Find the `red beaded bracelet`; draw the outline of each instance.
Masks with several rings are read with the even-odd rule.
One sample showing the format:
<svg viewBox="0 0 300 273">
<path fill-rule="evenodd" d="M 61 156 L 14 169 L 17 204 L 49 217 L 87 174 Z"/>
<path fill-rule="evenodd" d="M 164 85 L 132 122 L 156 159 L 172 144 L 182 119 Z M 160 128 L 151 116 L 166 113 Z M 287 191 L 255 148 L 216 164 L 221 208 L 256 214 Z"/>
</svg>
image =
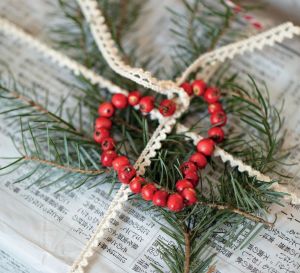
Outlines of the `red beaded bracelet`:
<svg viewBox="0 0 300 273">
<path fill-rule="evenodd" d="M 112 167 L 118 174 L 118 178 L 121 183 L 128 184 L 132 192 L 136 194 L 141 193 L 142 198 L 148 201 L 152 201 L 154 205 L 162 207 L 168 207 L 169 210 L 176 212 L 181 211 L 186 206 L 194 205 L 198 199 L 195 189 L 199 181 L 198 171 L 207 165 L 207 158 L 213 154 L 216 143 L 222 142 L 224 138 L 224 133 L 221 127 L 226 124 L 227 118 L 220 102 L 220 92 L 218 88 L 210 87 L 207 88 L 205 82 L 201 80 L 195 80 L 192 84 L 184 83 L 181 86 L 190 96 L 195 95 L 203 98 L 208 105 L 208 111 L 210 114 L 210 122 L 213 127 L 208 130 L 208 137 L 199 141 L 197 145 L 197 151 L 189 159 L 180 166 L 180 170 L 184 178 L 176 182 L 176 192 L 171 193 L 155 184 L 146 182 L 144 178 L 136 175 L 136 170 L 130 163 L 126 156 L 118 155 L 115 151 L 115 141 L 110 135 L 110 130 L 113 122 L 109 119 L 114 115 L 116 109 L 121 109 L 125 108 L 129 105 L 134 106 L 139 105 L 139 108 L 142 113 L 150 113 L 154 108 L 154 96 L 148 96 L 142 97 L 139 91 L 133 91 L 127 96 L 120 94 L 113 95 L 111 102 L 105 102 L 101 104 L 98 109 L 99 117 L 96 119 L 94 137 L 95 141 L 100 144 L 102 149 L 101 162 L 104 167 Z M 159 104 L 158 111 L 164 116 L 170 116 L 174 114 L 176 110 L 176 105 L 172 100 L 166 99 Z"/>
</svg>

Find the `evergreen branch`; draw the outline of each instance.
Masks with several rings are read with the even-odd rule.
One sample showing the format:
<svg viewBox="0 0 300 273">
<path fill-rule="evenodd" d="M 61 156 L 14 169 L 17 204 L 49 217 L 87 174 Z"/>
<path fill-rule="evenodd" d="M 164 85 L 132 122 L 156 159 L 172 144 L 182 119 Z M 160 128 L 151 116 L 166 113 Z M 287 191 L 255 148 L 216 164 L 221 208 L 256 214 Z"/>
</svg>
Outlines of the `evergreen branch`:
<svg viewBox="0 0 300 273">
<path fill-rule="evenodd" d="M 232 213 L 238 214 L 239 215 L 256 223 L 260 223 L 264 225 L 269 227 L 273 227 L 274 225 L 274 223 L 269 222 L 260 217 L 254 215 L 237 208 L 235 208 L 229 205 L 225 204 L 221 204 L 202 202 L 197 202 L 198 206 L 199 205 L 205 206 L 210 208 L 215 209 L 222 211 L 225 210 L 225 211 L 229 211 Z"/>
<path fill-rule="evenodd" d="M 76 59 L 85 64 L 89 68 L 93 67 L 95 71 L 98 71 L 115 81 L 128 82 L 110 70 L 106 63 L 100 54 L 92 38 L 83 15 L 76 2 L 74 1 L 58 0 L 59 5 L 65 16 L 63 23 L 52 29 L 52 38 L 56 43 L 59 48 L 64 50 L 68 54 L 71 52 Z M 133 29 L 134 25 L 141 13 L 142 8 L 146 4 L 142 1 L 136 0 L 127 1 L 129 0 L 98 0 L 98 3 L 102 10 L 107 24 L 109 27 L 116 44 L 123 54 L 125 59 L 129 64 L 132 60 L 130 55 L 125 53 L 124 46 L 124 37 L 129 31 Z"/>
<path fill-rule="evenodd" d="M 194 205 L 195 207 L 200 206 L 204 206 L 213 209 L 221 211 L 227 211 L 231 213 L 239 215 L 247 219 L 256 223 L 260 223 L 268 227 L 272 227 L 274 226 L 274 222 L 272 223 L 267 221 L 260 217 L 243 210 L 233 206 L 229 204 L 222 204 L 214 202 L 214 203 L 202 201 L 199 201 Z M 156 188 L 160 189 L 161 190 L 166 191 L 170 194 L 174 193 L 167 188 L 163 188 L 160 184 L 153 182 L 151 183 L 156 186 Z M 195 214 L 197 214 L 197 211 L 194 207 L 193 212 Z M 184 235 L 186 232 L 185 230 Z"/>
<path fill-rule="evenodd" d="M 44 160 L 37 157 L 36 157 L 25 156 L 20 159 L 27 161 L 33 161 L 42 164 L 59 169 L 65 170 L 66 171 L 71 172 L 88 175 L 94 175 L 94 176 L 109 172 L 109 170 L 89 170 L 77 168 L 75 168 L 68 166 L 58 164 L 54 162 L 48 160 Z"/>
<path fill-rule="evenodd" d="M 217 30 L 217 33 L 213 38 L 207 51 L 211 51 L 216 48 L 216 47 L 220 41 L 226 34 L 227 31 L 231 28 L 231 24 L 236 18 L 236 13 L 235 13 L 223 2 L 225 5 L 226 9 L 224 18 L 222 26 Z"/>
<path fill-rule="evenodd" d="M 192 62 L 202 54 L 212 50 L 222 43 L 229 43 L 244 35 L 244 31 L 232 26 L 237 20 L 237 14 L 223 0 L 219 0 L 217 4 L 213 1 L 199 0 L 188 1 L 182 0 L 184 11 L 180 12 L 170 9 L 172 25 L 171 31 L 176 42 L 173 46 L 173 50 L 174 52 L 172 60 L 174 61 L 175 71 L 174 77 L 175 77 Z"/>
<path fill-rule="evenodd" d="M 37 111 L 50 117 L 52 120 L 57 122 L 64 126 L 70 131 L 78 135 L 82 136 L 84 140 L 90 141 L 94 141 L 92 139 L 84 135 L 83 132 L 79 131 L 71 124 L 67 122 L 63 119 L 48 110 L 40 104 L 33 100 L 21 94 L 16 91 L 10 91 L 5 88 L 6 87 L 1 86 L 2 89 L 10 93 L 14 98 L 19 100 L 23 102 L 29 106 Z M 20 108 L 15 109 L 20 111 Z"/>
</svg>

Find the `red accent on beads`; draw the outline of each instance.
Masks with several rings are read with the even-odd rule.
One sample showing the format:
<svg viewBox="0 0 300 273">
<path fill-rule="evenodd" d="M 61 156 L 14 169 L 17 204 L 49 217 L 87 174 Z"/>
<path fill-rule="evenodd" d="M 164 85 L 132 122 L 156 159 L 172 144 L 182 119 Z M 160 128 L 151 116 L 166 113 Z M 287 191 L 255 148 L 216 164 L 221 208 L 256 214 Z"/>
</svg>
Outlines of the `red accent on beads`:
<svg viewBox="0 0 300 273">
<path fill-rule="evenodd" d="M 101 148 L 103 151 L 112 150 L 115 148 L 115 143 L 113 139 L 114 138 L 108 137 L 104 138 L 101 142 Z"/>
<path fill-rule="evenodd" d="M 225 113 L 225 112 L 220 111 L 222 112 L 213 113 L 210 117 L 210 121 L 212 125 L 215 125 L 222 126 L 226 125 L 227 121 L 227 117 Z"/>
<path fill-rule="evenodd" d="M 112 150 L 107 150 L 109 151 L 104 151 L 101 156 L 101 162 L 103 166 L 107 167 L 111 167 L 112 165 L 113 160 L 117 157 L 117 153 L 116 152 Z"/>
<path fill-rule="evenodd" d="M 99 116 L 102 117 L 108 118 L 112 117 L 115 112 L 115 109 L 113 105 L 109 102 L 103 102 L 103 103 L 99 105 L 98 112 Z"/>
<path fill-rule="evenodd" d="M 184 206 L 183 198 L 179 193 L 175 193 L 170 195 L 167 202 L 167 206 L 171 211 L 178 212 L 182 210 Z"/>
<path fill-rule="evenodd" d="M 259 30 L 262 29 L 262 24 L 258 22 L 255 22 L 251 24 L 255 27 L 255 28 Z"/>
<path fill-rule="evenodd" d="M 141 112 L 146 113 L 148 113 L 152 111 L 154 107 L 154 97 L 152 96 L 144 96 L 146 97 L 142 97 L 139 103 L 140 104 L 140 108 Z"/>
<path fill-rule="evenodd" d="M 194 172 L 192 171 L 196 172 L 197 170 L 197 166 L 192 162 L 185 162 L 180 166 L 180 170 L 183 175 L 188 172 Z"/>
<path fill-rule="evenodd" d="M 220 94 L 221 96 L 219 89 L 215 87 L 211 87 L 207 88 L 207 89 L 204 94 L 204 99 L 206 102 L 212 104 L 210 103 L 214 103 L 217 102 L 220 98 Z"/>
<path fill-rule="evenodd" d="M 95 125 L 95 129 L 104 128 L 105 128 L 109 130 L 111 129 L 112 125 L 112 121 L 110 119 L 103 117 L 98 117 L 96 120 Z"/>
<path fill-rule="evenodd" d="M 195 188 L 198 185 L 199 181 L 199 176 L 197 172 L 187 172 L 184 176 L 184 178 L 190 181 L 193 185 Z"/>
<path fill-rule="evenodd" d="M 112 102 L 113 106 L 117 108 L 118 109 L 122 109 L 126 107 L 127 107 L 128 101 L 127 96 L 123 95 L 125 94 L 117 93 L 112 96 Z"/>
<path fill-rule="evenodd" d="M 142 186 L 145 182 L 145 179 L 139 176 L 134 177 L 130 182 L 130 185 L 129 185 L 132 192 L 137 194 L 141 192 Z"/>
<path fill-rule="evenodd" d="M 119 168 L 118 175 L 118 179 L 119 179 L 121 183 L 128 184 L 129 184 L 132 178 L 136 175 L 136 171 L 133 166 L 129 165 L 125 165 L 127 166 L 122 166 Z"/>
<path fill-rule="evenodd" d="M 214 127 L 210 129 L 209 128 L 208 135 L 208 136 L 216 142 L 218 143 L 223 141 L 224 139 L 224 132 L 222 128 L 218 127 Z"/>
<path fill-rule="evenodd" d="M 192 188 L 187 188 L 185 189 L 184 189 L 182 193 L 181 193 L 187 205 L 192 205 L 196 203 L 197 201 L 197 196 L 196 191 Z"/>
<path fill-rule="evenodd" d="M 161 102 L 159 107 L 159 111 L 163 116 L 168 117 L 172 115 L 173 115 L 176 110 L 176 106 L 175 102 L 171 101 L 173 100 L 166 99 Z"/>
<path fill-rule="evenodd" d="M 167 204 L 167 200 L 169 195 L 168 192 L 161 190 L 159 190 L 155 192 L 152 199 L 153 204 L 160 207 L 165 207 Z"/>
<path fill-rule="evenodd" d="M 143 185 L 141 192 L 142 198 L 145 200 L 149 201 L 153 199 L 154 194 L 157 190 L 156 186 L 153 184 L 148 184 L 144 186 Z"/>
<path fill-rule="evenodd" d="M 176 184 L 176 188 L 178 192 L 182 192 L 185 188 L 192 188 L 195 186 L 190 181 L 186 179 L 181 179 L 183 180 L 178 180 Z"/>
<path fill-rule="evenodd" d="M 213 153 L 215 146 L 215 142 L 211 139 L 206 138 L 199 141 L 197 145 L 197 150 L 198 152 L 203 154 L 207 156 L 211 156 Z"/>
<path fill-rule="evenodd" d="M 211 114 L 216 113 L 222 111 L 223 111 L 223 107 L 222 107 L 221 103 L 217 102 L 213 103 L 212 103 L 208 105 L 208 112 Z"/>
<path fill-rule="evenodd" d="M 238 13 L 242 11 L 242 10 L 241 6 L 237 5 L 235 5 L 233 9 L 235 13 Z"/>
<path fill-rule="evenodd" d="M 202 96 L 204 94 L 206 87 L 206 83 L 202 80 L 196 80 L 192 83 L 193 93 L 197 96 Z"/>
<path fill-rule="evenodd" d="M 115 110 L 113 105 L 111 105 L 113 104 L 109 102 L 105 102 L 101 104 L 100 104 L 98 109 L 98 113 L 100 117 L 106 117 L 108 118 L 113 116 Z"/>
<path fill-rule="evenodd" d="M 113 165 L 114 170 L 118 172 L 121 167 L 124 166 L 128 165 L 130 164 L 129 159 L 125 156 L 118 156 L 117 159 L 116 157 L 112 163 L 112 167 Z"/>
<path fill-rule="evenodd" d="M 191 85 L 187 82 L 185 82 L 181 84 L 180 87 L 183 88 L 188 95 L 191 96 L 193 95 L 193 90 L 192 85 Z"/>
<path fill-rule="evenodd" d="M 141 97 L 141 95 L 139 91 L 132 91 L 134 92 L 130 92 L 128 96 L 128 101 L 129 105 L 133 106 L 137 105 L 140 101 Z"/>
<path fill-rule="evenodd" d="M 100 129 L 96 129 L 94 133 L 94 138 L 95 142 L 99 143 L 100 145 L 102 141 L 106 138 L 110 136 L 110 133 L 108 129 L 104 128 L 98 128 Z"/>
<path fill-rule="evenodd" d="M 189 160 L 195 164 L 196 164 L 197 167 L 201 169 L 205 168 L 207 164 L 207 160 L 205 156 L 205 155 L 201 154 L 203 153 L 195 152 L 197 153 L 192 154 Z"/>
</svg>

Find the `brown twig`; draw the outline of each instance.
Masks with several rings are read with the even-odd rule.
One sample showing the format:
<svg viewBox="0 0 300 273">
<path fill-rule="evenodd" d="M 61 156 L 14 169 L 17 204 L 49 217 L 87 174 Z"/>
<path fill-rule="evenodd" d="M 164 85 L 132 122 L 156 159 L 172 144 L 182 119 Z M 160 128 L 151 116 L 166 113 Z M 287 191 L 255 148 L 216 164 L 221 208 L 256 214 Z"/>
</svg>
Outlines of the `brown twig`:
<svg viewBox="0 0 300 273">
<path fill-rule="evenodd" d="M 234 213 L 242 216 L 252 221 L 259 223 L 261 223 L 269 227 L 271 227 L 275 224 L 270 222 L 269 222 L 260 217 L 257 216 L 244 211 L 237 208 L 235 208 L 229 205 L 224 204 L 220 204 L 203 202 L 199 202 L 196 204 L 198 204 L 215 209 L 220 210 L 227 210 Z"/>
<path fill-rule="evenodd" d="M 49 111 L 44 107 L 31 99 L 15 91 L 10 93 L 16 98 L 26 103 L 39 112 L 45 114 L 49 116 L 54 120 L 62 124 L 69 130 L 80 136 L 84 139 L 88 141 L 93 142 L 93 140 L 87 136 L 85 136 L 83 132 L 79 131 L 75 128 L 74 127 L 70 127 L 66 122 L 54 114 Z"/>
<path fill-rule="evenodd" d="M 53 167 L 71 172 L 89 175 L 98 175 L 109 171 L 108 169 L 106 170 L 86 170 L 78 168 L 74 168 L 69 166 L 66 166 L 55 163 L 51 161 L 41 159 L 36 157 L 24 156 L 23 160 L 30 161 L 34 161 L 43 164 Z"/>
<path fill-rule="evenodd" d="M 32 107 L 36 109 L 38 111 L 45 114 L 49 115 L 55 120 L 59 122 L 63 122 L 63 120 L 62 120 L 55 115 L 50 112 L 45 108 L 39 104 L 27 97 L 16 92 L 12 92 L 13 96 L 17 99 L 19 99 L 28 104 Z M 121 124 L 126 126 L 126 127 L 131 129 L 137 132 L 141 133 L 143 131 L 142 130 L 128 123 L 124 120 L 116 117 L 114 119 L 117 124 Z M 86 140 L 93 141 L 92 139 L 84 136 L 83 133 L 75 129 L 73 129 L 66 125 L 68 128 L 69 129 L 83 136 Z"/>
<path fill-rule="evenodd" d="M 184 269 L 184 273 L 189 273 L 190 271 L 190 265 L 191 247 L 190 238 L 190 234 L 188 230 L 187 229 L 184 233 L 185 249 L 185 258 Z"/>
</svg>

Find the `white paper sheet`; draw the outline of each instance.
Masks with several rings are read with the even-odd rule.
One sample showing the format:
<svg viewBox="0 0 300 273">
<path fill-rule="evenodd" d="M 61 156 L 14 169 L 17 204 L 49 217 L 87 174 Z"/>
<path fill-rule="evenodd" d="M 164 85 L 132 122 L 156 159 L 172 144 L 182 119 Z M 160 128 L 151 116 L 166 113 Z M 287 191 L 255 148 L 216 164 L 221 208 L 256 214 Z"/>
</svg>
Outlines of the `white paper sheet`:
<svg viewBox="0 0 300 273">
<path fill-rule="evenodd" d="M 24 272 L 28 273 L 47 272 L 67 272 L 68 267 L 77 256 L 110 202 L 105 185 L 88 190 L 86 186 L 67 194 L 63 193 L 55 194 L 55 188 L 40 189 L 38 186 L 26 187 L 32 183 L 32 179 L 18 184 L 13 184 L 14 176 L 9 175 L 1 177 L 0 192 L 0 272 Z M 284 208 L 273 207 L 278 213 L 278 220 L 274 229 L 270 230 L 263 229 L 259 231 L 254 241 L 244 249 L 235 251 L 223 247 L 218 236 L 212 244 L 212 252 L 219 251 L 217 267 L 218 272 L 270 272 L 287 273 L 300 272 L 300 208 L 288 206 Z M 128 203 L 112 224 L 94 259 L 89 272 L 109 273 L 114 272 L 141 272 L 148 273 L 157 272 L 149 265 L 154 262 L 168 272 L 160 259 L 156 242 L 157 238 L 168 240 L 148 214 L 140 211 L 137 205 Z M 288 121 L 284 124 L 290 131 L 288 141 L 293 144 L 299 142 L 299 120 L 298 112 L 300 84 L 299 77 L 300 67 L 299 38 L 290 42 L 236 59 L 232 69 L 245 70 L 265 80 L 271 91 L 271 96 L 275 103 L 284 97 L 286 101 L 285 116 Z M 55 106 L 61 94 L 67 94 L 76 81 L 68 71 L 60 69 L 26 47 L 0 35 L 0 60 L 8 62 L 18 82 L 27 87 L 35 86 L 42 93 L 48 89 Z M 28 30 L 32 25 L 43 26 L 44 14 L 39 12 L 39 17 L 28 13 L 28 6 L 34 6 L 44 11 L 47 2 L 37 0 L 33 2 L 29 1 L 5 1 L 19 9 L 5 9 L 5 15 L 21 25 L 25 24 Z M 10 129 L 5 126 L 7 121 L 0 120 L 0 156 L 15 156 L 16 151 L 9 137 Z M 43 37 L 43 27 L 39 27 L 34 33 Z M 296 175 L 299 170 L 299 165 L 288 170 Z M 300 160 L 298 150 L 294 149 L 293 158 Z M 18 20 L 21 13 L 28 20 Z M 0 3 L 1 14 L 6 3 Z M 293 181 L 299 185 L 299 177 Z M 72 87 L 72 92 L 76 92 L 76 88 Z M 0 73 L 5 68 L 0 67 Z"/>
</svg>

